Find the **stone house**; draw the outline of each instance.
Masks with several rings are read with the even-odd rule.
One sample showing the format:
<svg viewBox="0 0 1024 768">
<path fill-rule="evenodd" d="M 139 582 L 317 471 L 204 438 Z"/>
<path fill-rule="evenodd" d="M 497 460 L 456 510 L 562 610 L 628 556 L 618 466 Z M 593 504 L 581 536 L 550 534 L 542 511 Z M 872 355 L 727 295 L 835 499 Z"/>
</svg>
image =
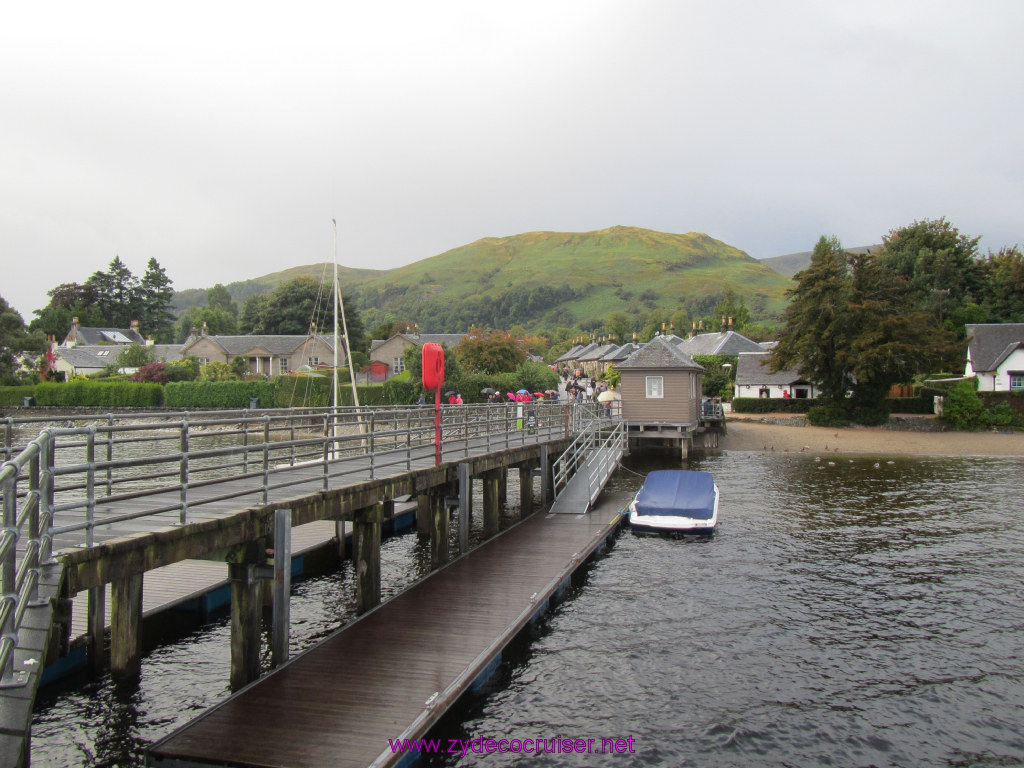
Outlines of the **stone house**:
<svg viewBox="0 0 1024 768">
<path fill-rule="evenodd" d="M 271 377 L 302 369 L 329 367 L 333 364 L 333 345 L 331 339 L 323 336 L 288 335 L 211 336 L 204 334 L 197 337 L 190 337 L 185 343 L 181 351 L 181 357 L 195 356 L 201 365 L 216 361 L 231 364 L 234 359 L 242 357 L 247 360 L 249 372 Z M 345 360 L 344 350 L 339 348 L 338 365 L 342 365 Z"/>
<path fill-rule="evenodd" d="M 388 379 L 405 371 L 404 355 L 406 350 L 413 347 L 421 347 L 426 343 L 434 343 L 441 344 L 451 350 L 461 341 L 465 334 L 410 334 L 398 333 L 385 340 L 373 340 L 370 347 L 369 356 L 372 362 L 382 363 L 388 366 Z"/>
<path fill-rule="evenodd" d="M 131 327 L 127 329 L 117 328 L 84 327 L 79 325 L 79 317 L 73 317 L 70 329 L 61 346 L 65 347 L 88 346 L 144 344 L 146 340 L 141 334 L 138 320 L 131 321 Z"/>
</svg>

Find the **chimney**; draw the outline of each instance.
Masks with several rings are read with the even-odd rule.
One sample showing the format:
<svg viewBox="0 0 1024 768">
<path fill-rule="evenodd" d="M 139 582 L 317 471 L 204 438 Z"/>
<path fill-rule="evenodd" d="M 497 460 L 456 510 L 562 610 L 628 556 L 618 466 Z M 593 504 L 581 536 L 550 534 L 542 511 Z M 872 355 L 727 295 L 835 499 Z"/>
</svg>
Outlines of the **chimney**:
<svg viewBox="0 0 1024 768">
<path fill-rule="evenodd" d="M 727 317 L 723 315 L 721 323 L 721 329 L 723 333 L 726 332 L 727 328 Z"/>
<path fill-rule="evenodd" d="M 731 331 L 732 328 L 734 323 L 733 321 L 733 317 L 729 317 L 728 320 L 728 326 Z"/>
<path fill-rule="evenodd" d="M 140 333 L 140 325 L 138 320 L 130 320 L 130 329 L 136 333 Z"/>
<path fill-rule="evenodd" d="M 703 322 L 702 320 L 698 322 L 698 329 L 699 331 L 703 331 Z"/>
<path fill-rule="evenodd" d="M 697 330 L 697 321 L 693 321 L 691 331 L 689 335 L 689 338 L 693 338 L 696 336 Z"/>
<path fill-rule="evenodd" d="M 150 347 L 154 345 L 154 341 L 152 335 L 148 335 L 146 338 L 145 346 Z"/>
<path fill-rule="evenodd" d="M 204 337 L 209 335 L 209 333 L 208 326 L 206 321 L 203 321 L 202 325 L 201 334 Z"/>
</svg>

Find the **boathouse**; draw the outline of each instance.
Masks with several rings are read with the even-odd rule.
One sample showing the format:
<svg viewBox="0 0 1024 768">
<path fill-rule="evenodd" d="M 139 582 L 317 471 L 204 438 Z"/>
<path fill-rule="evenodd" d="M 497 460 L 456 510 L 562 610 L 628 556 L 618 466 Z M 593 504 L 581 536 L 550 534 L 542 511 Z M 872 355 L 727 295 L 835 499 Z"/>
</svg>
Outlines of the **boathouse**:
<svg viewBox="0 0 1024 768">
<path fill-rule="evenodd" d="M 681 440 L 684 453 L 699 425 L 703 368 L 665 336 L 655 336 L 652 340 L 615 366 L 621 375 L 622 417 L 627 423 L 628 438 L 632 444 L 650 440 L 661 440 L 668 444 Z"/>
</svg>

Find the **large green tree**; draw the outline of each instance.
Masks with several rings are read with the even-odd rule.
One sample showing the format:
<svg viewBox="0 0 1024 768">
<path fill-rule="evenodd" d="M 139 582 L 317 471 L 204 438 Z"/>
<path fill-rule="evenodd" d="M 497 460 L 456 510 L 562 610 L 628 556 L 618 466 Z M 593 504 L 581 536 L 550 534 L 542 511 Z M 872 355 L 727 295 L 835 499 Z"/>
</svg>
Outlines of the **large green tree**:
<svg viewBox="0 0 1024 768">
<path fill-rule="evenodd" d="M 1018 246 L 1003 248 L 988 257 L 982 264 L 983 273 L 985 278 L 981 297 L 989 322 L 1024 322 L 1024 255 Z"/>
<path fill-rule="evenodd" d="M 333 332 L 333 300 L 329 290 L 319 282 L 310 278 L 300 277 L 282 284 L 271 293 L 266 308 L 265 332 L 271 334 L 307 334 L 312 327 L 315 332 L 330 336 Z M 364 328 L 355 297 L 343 294 L 344 320 L 339 316 L 339 334 L 346 329 L 352 351 L 365 351 L 366 345 Z"/>
<path fill-rule="evenodd" d="M 171 343 L 174 333 L 174 316 L 171 310 L 173 295 L 172 282 L 155 258 L 150 258 L 140 284 L 140 299 L 142 314 L 140 319 L 142 332 L 153 337 L 159 343 Z"/>
<path fill-rule="evenodd" d="M 87 284 L 96 290 L 97 302 L 108 327 L 128 328 L 132 320 L 142 320 L 142 300 L 139 280 L 117 255 L 109 264 L 107 271 L 98 270 L 88 279 Z"/>
<path fill-rule="evenodd" d="M 98 296 L 96 289 L 89 284 L 65 283 L 57 286 L 49 291 L 50 300 L 45 308 L 34 310 L 35 317 L 29 325 L 30 330 L 39 332 L 46 336 L 52 336 L 59 342 L 63 341 L 69 331 L 73 317 L 78 317 L 81 325 L 94 327 L 107 325 L 97 300 Z"/>
<path fill-rule="evenodd" d="M 845 366 L 841 354 L 848 347 L 851 330 L 848 310 L 851 290 L 845 253 L 838 239 L 822 236 L 814 248 L 808 268 L 795 275 L 797 285 L 786 293 L 790 302 L 783 314 L 784 329 L 771 355 L 772 371 L 795 368 L 817 383 L 823 400 L 832 404 L 841 403 L 853 384 L 852 372 Z"/>
<path fill-rule="evenodd" d="M 478 329 L 473 329 L 461 339 L 454 351 L 459 360 L 460 367 L 467 372 L 490 374 L 512 372 L 526 360 L 526 353 L 521 342 L 506 331 L 482 331 Z"/>
<path fill-rule="evenodd" d="M 928 321 L 928 312 L 911 301 L 916 289 L 901 274 L 888 268 L 876 254 L 846 254 L 837 238 L 822 237 L 813 251 L 810 266 L 795 276 L 797 284 L 789 293 L 791 301 L 784 314 L 785 327 L 772 354 L 772 369 L 796 368 L 820 385 L 824 413 L 831 424 L 850 417 L 862 423 L 879 423 L 888 417 L 885 399 L 891 384 L 909 380 L 915 374 L 927 370 L 959 349 L 955 333 Z"/>
</svg>

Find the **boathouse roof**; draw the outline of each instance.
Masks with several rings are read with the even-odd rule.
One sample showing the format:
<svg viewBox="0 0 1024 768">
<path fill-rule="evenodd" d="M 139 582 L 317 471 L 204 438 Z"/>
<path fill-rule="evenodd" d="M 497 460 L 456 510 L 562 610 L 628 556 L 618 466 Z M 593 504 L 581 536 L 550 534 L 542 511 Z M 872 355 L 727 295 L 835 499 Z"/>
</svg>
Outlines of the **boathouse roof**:
<svg viewBox="0 0 1024 768">
<path fill-rule="evenodd" d="M 681 350 L 677 344 L 673 344 L 668 338 L 661 336 L 655 336 L 652 340 L 633 353 L 623 361 L 616 364 L 618 370 L 652 368 L 686 368 L 700 371 L 704 368 L 696 363 L 689 354 Z"/>
<path fill-rule="evenodd" d="M 984 372 L 995 371 L 1012 352 L 1024 344 L 1024 323 L 1005 323 L 1001 324 L 969 324 L 965 326 L 968 339 L 968 355 L 974 372 Z"/>
</svg>

